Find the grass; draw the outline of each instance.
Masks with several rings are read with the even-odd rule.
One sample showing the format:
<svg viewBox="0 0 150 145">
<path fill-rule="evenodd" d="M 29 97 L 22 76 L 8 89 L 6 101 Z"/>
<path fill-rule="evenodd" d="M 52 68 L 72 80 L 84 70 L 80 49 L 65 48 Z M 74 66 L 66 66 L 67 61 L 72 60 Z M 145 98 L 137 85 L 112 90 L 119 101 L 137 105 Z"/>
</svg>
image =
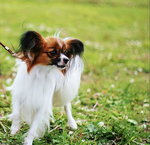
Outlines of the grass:
<svg viewBox="0 0 150 145">
<path fill-rule="evenodd" d="M 25 31 L 30 30 L 35 30 L 39 32 L 44 36 L 52 35 L 57 31 L 61 31 L 61 38 L 71 36 L 83 40 L 85 47 L 84 59 L 85 65 L 79 96 L 73 102 L 73 113 L 78 123 L 78 130 L 74 131 L 69 130 L 66 125 L 66 117 L 62 109 L 54 108 L 55 119 L 55 123 L 51 123 L 51 132 L 47 131 L 44 137 L 34 141 L 34 145 L 63 144 L 91 144 L 97 145 L 113 144 L 117 144 L 121 145 L 126 144 L 135 145 L 150 144 L 150 138 L 149 134 L 150 130 L 149 105 L 149 75 L 150 71 L 149 64 L 149 49 L 148 26 L 148 3 L 146 0 L 140 1 L 128 0 L 124 1 L 114 0 L 90 0 L 86 1 L 84 0 L 66 1 L 58 0 L 54 1 L 42 0 L 21 1 L 17 0 L 13 1 L 9 0 L 4 1 L 0 0 L 0 41 L 12 48 L 17 49 L 20 35 Z M 11 122 L 3 117 L 8 115 L 11 111 L 11 94 L 6 87 L 12 84 L 15 74 L 15 60 L 8 55 L 1 47 L 0 50 L 0 134 L 0 144 L 15 145 L 22 145 L 24 134 L 29 127 L 24 123 L 19 133 L 15 136 L 10 136 L 10 128 Z"/>
</svg>

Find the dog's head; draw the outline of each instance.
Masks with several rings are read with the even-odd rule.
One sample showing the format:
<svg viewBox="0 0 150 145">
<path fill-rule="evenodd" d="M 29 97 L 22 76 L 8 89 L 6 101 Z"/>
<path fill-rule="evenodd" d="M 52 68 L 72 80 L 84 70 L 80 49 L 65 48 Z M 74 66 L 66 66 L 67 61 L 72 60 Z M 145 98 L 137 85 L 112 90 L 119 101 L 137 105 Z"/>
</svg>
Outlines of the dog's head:
<svg viewBox="0 0 150 145">
<path fill-rule="evenodd" d="M 69 39 L 63 39 L 65 40 L 55 37 L 50 37 L 44 38 L 38 33 L 34 31 L 28 31 L 22 35 L 20 42 L 21 57 L 28 65 L 28 71 L 30 71 L 32 67 L 38 64 L 45 65 L 54 65 L 58 67 L 59 68 L 64 69 L 68 65 L 70 60 L 77 55 L 81 55 L 82 54 L 84 50 L 84 46 L 82 42 L 80 40 L 71 38 Z"/>
</svg>

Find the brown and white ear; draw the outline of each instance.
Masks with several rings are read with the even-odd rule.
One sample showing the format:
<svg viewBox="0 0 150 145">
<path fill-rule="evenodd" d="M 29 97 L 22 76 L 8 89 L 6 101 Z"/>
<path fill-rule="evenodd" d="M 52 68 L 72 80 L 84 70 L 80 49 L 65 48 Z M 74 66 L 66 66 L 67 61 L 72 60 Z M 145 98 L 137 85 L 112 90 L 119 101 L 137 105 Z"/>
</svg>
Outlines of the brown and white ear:
<svg viewBox="0 0 150 145">
<path fill-rule="evenodd" d="M 43 46 L 43 42 L 44 40 L 42 36 L 38 33 L 34 31 L 29 31 L 25 32 L 22 36 L 20 40 L 20 48 L 24 55 L 29 58 L 30 61 L 32 62 L 35 58 L 36 57 L 38 56 Z"/>
<path fill-rule="evenodd" d="M 66 42 L 65 43 L 68 50 L 69 48 L 73 54 L 74 55 L 81 55 L 84 51 L 84 46 L 83 42 L 78 39 L 68 39 L 64 41 Z"/>
</svg>

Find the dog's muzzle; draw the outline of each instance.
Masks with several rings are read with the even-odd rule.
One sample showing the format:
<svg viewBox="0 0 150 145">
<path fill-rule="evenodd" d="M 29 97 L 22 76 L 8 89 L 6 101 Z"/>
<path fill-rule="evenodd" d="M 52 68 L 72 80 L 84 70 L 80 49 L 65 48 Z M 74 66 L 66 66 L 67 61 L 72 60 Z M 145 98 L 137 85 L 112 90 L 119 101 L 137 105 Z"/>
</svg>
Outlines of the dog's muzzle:
<svg viewBox="0 0 150 145">
<path fill-rule="evenodd" d="M 64 69 L 68 66 L 69 60 L 69 58 L 63 54 L 61 52 L 60 57 L 58 61 L 57 66 L 58 67 L 62 69 Z"/>
</svg>

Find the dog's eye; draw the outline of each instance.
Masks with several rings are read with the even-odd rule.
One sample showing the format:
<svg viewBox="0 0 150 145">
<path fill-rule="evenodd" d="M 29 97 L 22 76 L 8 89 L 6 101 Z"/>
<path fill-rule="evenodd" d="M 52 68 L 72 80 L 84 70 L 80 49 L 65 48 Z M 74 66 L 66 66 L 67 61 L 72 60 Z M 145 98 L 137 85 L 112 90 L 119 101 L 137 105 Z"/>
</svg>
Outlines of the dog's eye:
<svg viewBox="0 0 150 145">
<path fill-rule="evenodd" d="M 51 50 L 53 51 L 43 52 L 46 53 L 48 56 L 49 57 L 57 55 L 57 51 L 55 50 Z"/>
<path fill-rule="evenodd" d="M 67 51 L 62 52 L 65 54 L 63 55 L 68 55 L 69 52 Z"/>
<path fill-rule="evenodd" d="M 47 53 L 50 55 L 56 55 L 58 53 L 56 52 L 58 51 L 54 50 Z"/>
</svg>

